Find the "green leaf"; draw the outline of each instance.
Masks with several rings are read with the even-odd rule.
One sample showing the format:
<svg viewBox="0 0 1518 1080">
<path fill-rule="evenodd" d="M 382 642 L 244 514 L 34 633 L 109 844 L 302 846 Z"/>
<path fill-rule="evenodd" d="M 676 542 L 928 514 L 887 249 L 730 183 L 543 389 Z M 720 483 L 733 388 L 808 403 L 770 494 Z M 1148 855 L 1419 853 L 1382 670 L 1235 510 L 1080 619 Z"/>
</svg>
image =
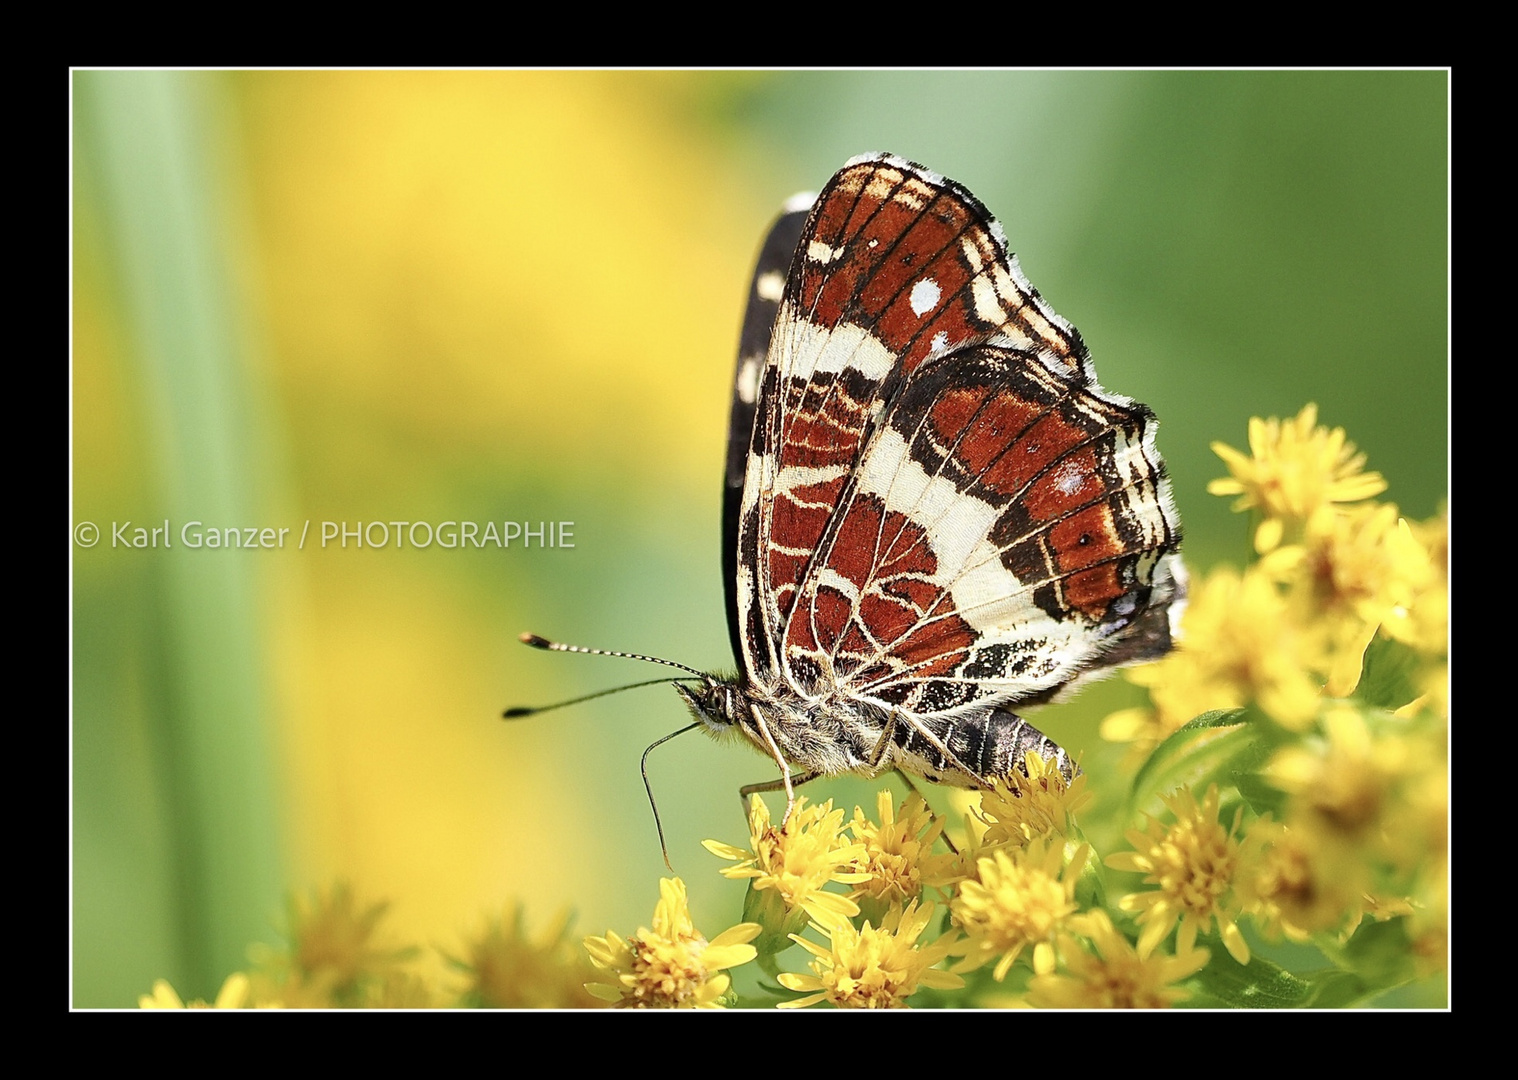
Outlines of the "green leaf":
<svg viewBox="0 0 1518 1080">
<path fill-rule="evenodd" d="M 1235 781 L 1238 792 L 1255 816 L 1263 816 L 1267 813 L 1273 814 L 1278 820 L 1282 815 L 1284 808 L 1289 800 L 1287 794 L 1273 786 L 1256 774 L 1238 776 Z"/>
<path fill-rule="evenodd" d="M 1160 797 L 1184 785 L 1199 787 L 1210 780 L 1233 786 L 1256 771 L 1284 736 L 1271 724 L 1260 722 L 1257 715 L 1243 709 L 1209 711 L 1197 717 L 1173 733 L 1157 746 L 1135 777 L 1129 798 L 1129 812 L 1158 810 Z"/>
<path fill-rule="evenodd" d="M 1419 658 L 1416 652 L 1408 646 L 1377 634 L 1372 640 L 1365 653 L 1362 675 L 1355 695 L 1367 704 L 1392 710 L 1407 704 L 1420 695 L 1417 681 Z"/>
<path fill-rule="evenodd" d="M 1418 975 L 1412 956 L 1412 943 L 1406 932 L 1406 920 L 1401 917 L 1384 921 L 1365 920 L 1348 941 L 1336 949 L 1331 943 L 1320 944 L 1320 948 L 1341 966 L 1351 970 L 1377 991 L 1387 989 L 1412 980 Z"/>
<path fill-rule="evenodd" d="M 1213 948 L 1213 959 L 1193 980 L 1193 997 L 1183 1003 L 1185 1007 L 1272 1008 L 1301 1008 L 1312 1004 L 1319 990 L 1313 984 L 1268 961 L 1256 956 L 1246 965 L 1240 965 L 1219 945 Z"/>
</svg>

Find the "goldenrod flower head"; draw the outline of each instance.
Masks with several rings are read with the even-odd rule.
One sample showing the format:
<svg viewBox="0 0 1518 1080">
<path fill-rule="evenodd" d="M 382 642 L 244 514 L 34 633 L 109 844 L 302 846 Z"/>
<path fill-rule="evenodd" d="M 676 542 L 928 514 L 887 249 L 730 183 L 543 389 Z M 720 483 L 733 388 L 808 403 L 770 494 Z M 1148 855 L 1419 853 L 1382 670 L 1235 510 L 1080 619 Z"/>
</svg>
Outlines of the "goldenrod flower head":
<svg viewBox="0 0 1518 1080">
<path fill-rule="evenodd" d="M 1072 921 L 1080 934 L 1092 941 L 1098 954 L 1093 956 L 1067 935 L 1061 935 L 1061 955 L 1067 974 L 1038 973 L 1030 982 L 1029 1003 L 1046 1008 L 1166 1008 L 1190 995 L 1186 989 L 1171 985 L 1196 974 L 1207 962 L 1210 954 L 1204 949 L 1181 950 L 1174 958 L 1157 952 L 1142 956 L 1114 927 L 1105 911 L 1097 909 Z"/>
<path fill-rule="evenodd" d="M 1238 876 L 1237 887 L 1240 901 L 1268 937 L 1284 936 L 1297 942 L 1306 941 L 1312 932 L 1340 928 L 1349 920 L 1357 920 L 1370 884 L 1370 875 L 1354 849 L 1323 833 L 1261 818 L 1249 827 L 1249 843 L 1252 854 Z"/>
<path fill-rule="evenodd" d="M 1346 438 L 1343 428 L 1330 430 L 1317 426 L 1317 406 L 1310 403 L 1294 418 L 1288 420 L 1251 418 L 1249 425 L 1250 456 L 1217 441 L 1211 447 L 1226 464 L 1232 476 L 1210 482 L 1207 489 L 1214 495 L 1239 495 L 1232 508 L 1236 511 L 1258 508 L 1266 516 L 1256 535 L 1256 549 L 1263 554 L 1279 545 L 1286 526 L 1301 526 L 1318 508 L 1333 503 L 1353 502 L 1377 495 L 1388 486 L 1378 472 L 1361 472 L 1365 459 Z"/>
<path fill-rule="evenodd" d="M 1027 846 L 997 849 L 977 861 L 978 879 L 962 882 L 950 906 L 954 922 L 966 935 L 966 940 L 956 949 L 967 957 L 956 971 L 974 970 L 997 956 L 994 978 L 1001 981 L 1026 946 L 1034 946 L 1033 968 L 1041 974 L 1053 970 L 1055 935 L 1078 909 L 1074 896 L 1075 886 L 1090 851 L 1086 844 L 1079 845 L 1067 866 L 1061 839 L 1031 841 Z"/>
<path fill-rule="evenodd" d="M 1397 607 L 1410 605 L 1416 592 L 1435 575 L 1427 553 L 1400 520 L 1395 504 L 1367 504 L 1332 514 L 1315 515 L 1309 522 L 1305 542 L 1306 554 L 1305 576 L 1314 608 L 1331 618 L 1350 618 L 1379 625 Z"/>
<path fill-rule="evenodd" d="M 932 920 L 935 907 L 930 903 L 919 908 L 915 901 L 902 908 L 893 908 L 876 929 L 867 919 L 860 930 L 846 922 L 829 928 L 816 923 L 814 928 L 830 937 L 826 948 L 795 934 L 794 940 L 813 954 L 812 975 L 781 973 L 778 981 L 788 989 L 809 994 L 805 997 L 779 1004 L 781 1008 L 800 1008 L 825 1000 L 839 1008 L 902 1008 L 919 988 L 953 989 L 964 985 L 960 976 L 933 967 L 950 953 L 955 935 L 950 934 L 929 945 L 918 945 L 918 939 Z"/>
<path fill-rule="evenodd" d="M 160 979 L 155 982 L 151 993 L 139 996 L 139 1009 L 203 1009 L 207 1008 L 224 1009 L 237 1009 L 248 1007 L 250 983 L 247 975 L 239 972 L 231 975 L 225 980 L 213 1004 L 198 1000 L 186 1004 L 166 980 Z"/>
<path fill-rule="evenodd" d="M 856 869 L 868 873 L 869 879 L 856 887 L 851 894 L 866 916 L 878 923 L 892 906 L 900 907 L 921 897 L 924 887 L 944 887 L 953 881 L 956 860 L 953 854 L 932 854 L 932 848 L 944 830 L 945 823 L 930 811 L 920 796 L 913 792 L 903 803 L 899 818 L 895 813 L 891 792 L 883 789 L 877 796 L 878 825 L 868 820 L 858 806 L 849 828 L 866 852 Z"/>
<path fill-rule="evenodd" d="M 1400 521 L 1397 534 L 1389 539 L 1392 555 L 1410 587 L 1410 597 L 1394 605 L 1383 625 L 1389 636 L 1413 647 L 1428 657 L 1442 658 L 1448 654 L 1448 545 L 1447 520 L 1441 517 L 1425 523 Z"/>
<path fill-rule="evenodd" d="M 1415 741 L 1410 753 L 1409 771 L 1400 788 L 1398 795 L 1387 808 L 1385 832 L 1393 861 L 1405 867 L 1424 865 L 1432 859 L 1442 860 L 1447 856 L 1449 821 L 1448 814 L 1449 778 L 1446 746 L 1442 740 L 1426 736 Z"/>
<path fill-rule="evenodd" d="M 1448 954 L 1447 922 L 1448 916 L 1448 864 L 1446 859 L 1440 857 L 1420 875 L 1415 910 L 1408 923 L 1408 930 L 1412 938 L 1413 952 L 1420 969 L 1425 973 L 1443 969 L 1447 966 Z"/>
<path fill-rule="evenodd" d="M 1233 895 L 1240 859 L 1240 841 L 1236 834 L 1241 820 L 1242 806 L 1236 813 L 1231 827 L 1224 828 L 1218 821 L 1220 797 L 1216 784 L 1210 785 L 1200 806 L 1186 787 L 1164 799 L 1176 820 L 1168 826 L 1151 816 L 1148 831 L 1130 830 L 1125 835 L 1135 850 L 1109 855 L 1105 864 L 1113 869 L 1146 874 L 1145 883 L 1157 886 L 1155 890 L 1127 895 L 1119 904 L 1124 911 L 1141 911 L 1138 922 L 1144 927 L 1137 946 L 1138 955 L 1146 958 L 1180 920 L 1177 954 L 1191 954 L 1198 933 L 1216 920 L 1225 947 L 1238 963 L 1247 964 L 1251 953 L 1235 922 L 1238 906 Z"/>
<path fill-rule="evenodd" d="M 408 1002 L 416 997 L 416 989 L 402 967 L 416 956 L 417 949 L 399 946 L 386 939 L 379 925 L 389 905 L 385 901 L 362 907 L 347 884 L 339 882 L 329 890 L 315 889 L 308 895 L 292 895 L 288 907 L 288 949 L 276 950 L 256 946 L 250 949 L 256 964 L 253 974 L 252 999 L 259 1003 L 278 1003 L 291 1008 L 362 1007 L 391 1002 L 397 992 Z"/>
<path fill-rule="evenodd" d="M 1133 669 L 1127 676 L 1132 683 L 1149 688 L 1156 715 L 1149 725 L 1126 714 L 1114 714 L 1101 728 L 1105 738 L 1130 733 L 1157 741 L 1206 710 L 1240 707 L 1253 702 L 1282 725 L 1298 731 L 1312 721 L 1319 707 L 1320 689 L 1311 672 L 1322 664 L 1314 635 L 1294 622 L 1273 580 L 1256 568 L 1241 575 L 1226 566 L 1212 571 L 1194 591 L 1183 618 L 1183 637 L 1175 649 L 1160 661 Z"/>
<path fill-rule="evenodd" d="M 612 983 L 588 983 L 586 988 L 593 996 L 621 1007 L 644 1008 L 720 1008 L 731 980 L 724 970 L 754 959 L 757 951 L 748 943 L 761 932 L 758 924 L 740 923 L 709 941 L 695 929 L 688 909 L 686 888 L 681 878 L 661 879 L 660 894 L 651 929 L 643 928 L 629 941 L 610 931 L 603 937 L 587 937 L 583 943 L 593 963 L 613 976 Z"/>
<path fill-rule="evenodd" d="M 1414 721 L 1363 712 L 1346 705 L 1326 710 L 1324 717 L 1325 738 L 1306 739 L 1276 752 L 1263 774 L 1291 797 L 1285 812 L 1285 823 L 1295 831 L 1321 838 L 1319 859 L 1375 865 L 1380 860 L 1409 871 L 1445 854 L 1447 840 L 1448 774 L 1443 725 L 1431 719 Z M 1385 888 L 1400 890 L 1408 884 L 1405 879 L 1382 882 Z"/>
<path fill-rule="evenodd" d="M 1409 757 L 1415 746 L 1404 736 L 1373 736 L 1358 710 L 1344 705 L 1326 710 L 1323 720 L 1328 740 L 1308 740 L 1285 747 L 1276 754 L 1264 771 L 1275 786 L 1293 796 L 1290 817 L 1295 823 L 1310 814 L 1316 817 L 1320 827 L 1338 833 L 1348 842 L 1372 841 L 1380 831 L 1385 805 L 1398 780 L 1411 768 Z"/>
<path fill-rule="evenodd" d="M 585 1008 L 599 1004 L 584 988 L 594 971 L 569 937 L 571 918 L 567 910 L 536 942 L 526 933 L 523 906 L 516 901 L 501 916 L 491 919 L 482 933 L 468 945 L 467 959 L 454 962 L 467 973 L 470 985 L 465 993 L 466 1002 L 488 1008 Z"/>
<path fill-rule="evenodd" d="M 750 896 L 769 891 L 783 902 L 786 922 L 804 915 L 825 926 L 837 925 L 860 913 L 857 904 L 846 896 L 824 890 L 832 882 L 854 885 L 869 881 L 870 875 L 855 868 L 867 857 L 863 843 L 849 843 L 843 836 L 843 809 L 834 809 L 831 800 L 818 806 L 806 806 L 805 796 L 798 796 L 793 811 L 780 829 L 772 825 L 767 804 L 756 794 L 750 804 L 751 851 L 710 840 L 703 841 L 709 851 L 738 864 L 720 871 L 725 877 L 750 879 Z M 777 932 L 772 911 L 760 918 L 771 932 Z M 746 914 L 760 910 L 746 905 Z"/>
<path fill-rule="evenodd" d="M 1029 752 L 1025 759 L 1026 774 L 1020 769 L 1008 776 L 997 778 L 991 791 L 983 794 L 979 813 L 988 826 L 984 838 L 986 845 L 1005 843 L 1024 845 L 1035 839 L 1055 833 L 1067 837 L 1071 832 L 1075 811 L 1090 800 L 1084 774 L 1077 775 L 1073 781 L 1067 780 L 1054 761 L 1044 759 L 1038 752 Z"/>
<path fill-rule="evenodd" d="M 1293 608 L 1301 624 L 1320 623 L 1328 639 L 1329 696 L 1344 697 L 1352 693 L 1360 677 L 1364 652 L 1378 628 L 1386 625 L 1388 632 L 1405 638 L 1418 636 L 1413 614 L 1437 575 L 1428 555 L 1391 504 L 1372 504 L 1341 510 L 1326 507 L 1308 520 L 1301 546 L 1274 551 L 1270 559 L 1295 550 L 1302 556 L 1282 579 L 1289 584 Z"/>
</svg>

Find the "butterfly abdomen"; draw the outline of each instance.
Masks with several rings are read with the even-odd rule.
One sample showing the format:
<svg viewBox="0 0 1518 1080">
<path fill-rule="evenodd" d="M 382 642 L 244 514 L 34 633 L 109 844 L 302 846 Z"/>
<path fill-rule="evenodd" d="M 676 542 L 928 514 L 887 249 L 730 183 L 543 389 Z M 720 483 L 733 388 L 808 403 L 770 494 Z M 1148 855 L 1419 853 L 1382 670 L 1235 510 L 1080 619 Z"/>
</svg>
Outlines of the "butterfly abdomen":
<svg viewBox="0 0 1518 1080">
<path fill-rule="evenodd" d="M 930 780 L 965 787 L 986 786 L 1016 770 L 1026 772 L 1025 756 L 1032 751 L 1056 765 L 1068 781 L 1079 771 L 1067 752 L 1026 720 L 1002 708 L 951 717 L 918 717 L 914 724 L 899 725 L 893 734 L 903 767 Z"/>
</svg>

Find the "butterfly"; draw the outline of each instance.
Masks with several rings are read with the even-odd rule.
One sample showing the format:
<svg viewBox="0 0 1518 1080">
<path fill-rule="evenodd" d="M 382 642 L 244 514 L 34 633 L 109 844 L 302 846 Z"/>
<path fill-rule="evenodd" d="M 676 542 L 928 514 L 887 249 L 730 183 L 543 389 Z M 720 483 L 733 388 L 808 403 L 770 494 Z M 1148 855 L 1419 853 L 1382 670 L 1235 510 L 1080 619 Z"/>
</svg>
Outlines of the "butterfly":
<svg viewBox="0 0 1518 1080">
<path fill-rule="evenodd" d="M 1072 777 L 1077 768 L 1067 753 L 1013 710 L 1044 702 L 1086 677 L 1168 651 L 1186 594 L 1178 520 L 1149 408 L 1101 389 L 1081 337 L 1022 276 L 998 222 L 966 188 L 912 161 L 876 152 L 851 159 L 814 198 L 793 199 L 770 230 L 757 262 L 740 341 L 725 472 L 723 570 L 737 677 L 706 675 L 676 687 L 700 723 L 714 735 L 740 734 L 778 765 L 782 780 L 743 790 L 785 790 L 791 811 L 795 786 L 822 775 L 903 771 L 936 782 L 986 789 L 1036 751 Z"/>
</svg>

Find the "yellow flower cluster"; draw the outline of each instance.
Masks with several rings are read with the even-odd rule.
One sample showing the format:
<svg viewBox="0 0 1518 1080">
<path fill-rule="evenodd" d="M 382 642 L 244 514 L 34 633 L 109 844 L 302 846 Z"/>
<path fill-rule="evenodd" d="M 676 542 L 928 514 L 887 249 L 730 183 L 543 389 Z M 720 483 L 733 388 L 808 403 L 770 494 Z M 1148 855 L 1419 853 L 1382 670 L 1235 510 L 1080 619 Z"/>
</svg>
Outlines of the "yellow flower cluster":
<svg viewBox="0 0 1518 1080">
<path fill-rule="evenodd" d="M 1319 718 L 1327 702 L 1353 696 L 1361 680 L 1366 651 L 1378 634 L 1413 651 L 1420 668 L 1412 698 L 1394 703 L 1446 714 L 1448 595 L 1446 526 L 1442 519 L 1418 524 L 1401 519 L 1394 505 L 1363 501 L 1386 489 L 1380 474 L 1361 472 L 1364 460 L 1340 430 L 1316 426 L 1317 408 L 1309 404 L 1292 420 L 1251 420 L 1249 456 L 1221 444 L 1213 444 L 1232 474 L 1208 485 L 1213 494 L 1239 494 L 1235 509 L 1256 511 L 1264 517 L 1254 536 L 1262 557 L 1241 573 L 1225 566 L 1193 585 L 1177 648 L 1160 661 L 1129 672 L 1129 680 L 1148 689 L 1151 706 L 1114 713 L 1102 725 L 1105 739 L 1131 743 L 1140 755 L 1204 711 L 1254 705 L 1289 731 L 1305 731 Z"/>
<path fill-rule="evenodd" d="M 1082 935 L 1092 943 L 1094 954 L 1070 936 L 1062 936 L 1062 953 L 1067 973 L 1040 973 L 1030 981 L 1029 1004 L 1043 1008 L 1114 1008 L 1141 1009 L 1166 1008 L 1188 997 L 1188 991 L 1175 985 L 1196 974 L 1207 962 L 1210 954 L 1204 949 L 1183 950 L 1174 957 L 1163 954 L 1142 955 L 1115 927 L 1106 912 L 1098 909 L 1079 919 Z"/>
<path fill-rule="evenodd" d="M 966 823 L 966 846 L 955 850 L 944 837 L 944 825 L 914 793 L 897 809 L 885 790 L 877 798 L 877 823 L 856 807 L 849 840 L 831 803 L 811 808 L 800 798 L 790 821 L 776 829 L 761 799 L 752 802 L 749 851 L 708 840 L 709 850 L 738 864 L 722 872 L 751 881 L 745 913 L 766 925 L 757 942 L 761 961 L 782 986 L 802 994 L 780 1007 L 896 1008 L 924 988 L 945 991 L 965 986 L 964 976 L 989 965 L 990 980 L 975 997 L 991 999 L 1020 956 L 1028 956 L 1027 974 L 1068 980 L 1049 984 L 1048 1000 L 1074 997 L 1087 1006 L 1163 1006 L 1185 997 L 1187 991 L 1172 984 L 1190 977 L 1207 960 L 1206 950 L 1187 949 L 1182 962 L 1161 955 L 1138 960 L 1111 944 L 1112 924 L 1082 913 L 1076 890 L 1088 868 L 1090 847 L 1080 839 L 1074 811 L 1089 800 L 1082 774 L 1070 781 L 1054 763 L 1030 753 L 1025 769 L 998 781 Z M 808 973 L 775 970 L 775 954 L 795 942 L 810 954 Z M 948 916 L 933 933 L 937 906 L 924 897 L 930 888 L 943 895 Z M 1079 975 L 1055 976 L 1068 953 Z M 1081 990 L 1089 977 L 1108 989 Z M 950 972 L 939 966 L 955 956 L 961 958 Z M 848 897 L 827 888 L 852 884 Z M 794 926 L 808 912 L 814 913 L 807 928 Z M 837 903 L 847 898 L 858 905 L 854 912 Z M 934 843 L 942 841 L 949 850 L 935 855 Z"/>
<path fill-rule="evenodd" d="M 571 916 L 566 912 L 535 941 L 525 927 L 525 912 L 521 903 L 512 903 L 500 917 L 488 920 L 483 931 L 466 944 L 466 956 L 451 963 L 468 980 L 461 1003 L 482 1008 L 584 1008 L 597 1006 L 600 1001 L 585 988 L 594 975 L 594 969 L 570 933 Z"/>
<path fill-rule="evenodd" d="M 948 956 L 953 943 L 951 935 L 925 947 L 917 942 L 932 920 L 935 907 L 930 903 L 919 908 L 915 900 L 903 907 L 892 907 L 877 930 L 867 919 L 858 930 L 846 922 L 828 931 L 829 946 L 823 947 L 797 935 L 794 939 L 815 957 L 811 975 L 779 974 L 780 985 L 808 996 L 780 1003 L 781 1008 L 799 1008 L 823 1001 L 847 1008 L 900 1008 L 919 987 L 954 989 L 964 985 L 959 976 L 933 967 Z"/>
<path fill-rule="evenodd" d="M 596 971 L 571 938 L 566 914 L 538 942 L 529 939 L 520 905 L 512 905 L 501 918 L 489 920 L 483 931 L 466 941 L 462 959 L 442 955 L 424 956 L 424 949 L 397 946 L 382 929 L 387 904 L 361 904 L 347 885 L 341 884 L 290 899 L 286 928 L 287 946 L 278 949 L 257 945 L 250 948 L 251 969 L 228 976 L 212 1006 L 196 1000 L 186 1003 L 167 981 L 160 980 L 138 1001 L 141 1008 L 394 1008 L 475 1007 L 498 1008 L 582 1008 L 602 1005 L 585 987 Z"/>
<path fill-rule="evenodd" d="M 871 822 L 857 806 L 849 829 L 865 851 L 857 867 L 869 877 L 849 894 L 865 917 L 881 927 L 888 913 L 920 898 L 927 887 L 942 888 L 956 880 L 957 859 L 952 853 L 933 854 L 934 845 L 944 832 L 944 821 L 932 814 L 920 796 L 913 794 L 906 799 L 898 815 L 890 791 L 882 790 L 877 797 L 878 824 Z"/>
<path fill-rule="evenodd" d="M 842 811 L 833 809 L 831 802 L 809 807 L 800 795 L 789 818 L 778 828 L 772 824 L 766 804 L 754 795 L 750 815 L 750 850 L 707 840 L 706 848 L 737 865 L 721 870 L 725 876 L 750 880 L 744 913 L 765 927 L 757 942 L 762 965 L 773 971 L 775 954 L 797 942 L 812 954 L 811 975 L 775 972 L 781 985 L 808 995 L 782 1004 L 786 1007 L 800 1007 L 823 1001 L 842 1008 L 896 1008 L 923 987 L 943 989 L 963 985 L 959 977 L 935 967 L 948 956 L 958 936 L 951 932 L 925 944 L 921 938 L 932 922 L 935 906 L 920 900 L 926 888 L 943 888 L 955 879 L 956 858 L 931 851 L 945 828 L 915 793 L 896 811 L 889 791 L 877 796 L 878 823 L 870 821 L 857 806 L 845 836 Z M 808 928 L 829 941 L 825 947 L 801 935 Z M 826 890 L 834 884 L 854 886 L 848 896 Z"/>
<path fill-rule="evenodd" d="M 533 940 L 516 905 L 488 924 L 450 965 L 462 982 L 451 986 L 416 969 L 417 950 L 397 947 L 380 930 L 385 905 L 361 905 L 343 885 L 291 902 L 287 949 L 256 952 L 252 968 L 225 981 L 214 1007 L 717 1007 L 761 1003 L 782 1007 L 899 1008 L 914 1004 L 1008 1004 L 1076 1008 L 1335 1003 L 1352 986 L 1362 999 L 1442 970 L 1448 952 L 1448 530 L 1446 521 L 1406 522 L 1392 504 L 1369 501 L 1386 487 L 1340 430 L 1321 428 L 1313 405 L 1292 419 L 1251 421 L 1249 455 L 1216 445 L 1232 475 L 1210 486 L 1261 517 L 1247 570 L 1217 569 L 1194 583 L 1176 650 L 1129 675 L 1149 692 L 1150 706 L 1108 716 L 1102 734 L 1129 744 L 1142 763 L 1126 802 L 1035 753 L 979 797 L 952 838 L 921 797 L 878 793 L 874 817 L 799 796 L 778 825 L 761 797 L 750 800 L 748 847 L 707 840 L 726 877 L 748 882 L 741 921 L 710 939 L 696 927 L 681 878 L 662 879 L 651 924 L 626 938 L 611 930 L 572 947 L 567 917 Z M 1355 979 L 1284 972 L 1271 964 L 1272 941 L 1308 942 Z M 1090 806 L 1123 817 L 1091 832 L 1126 836 L 1127 850 L 1095 856 L 1075 816 Z M 187 1007 L 167 981 L 140 999 L 143 1008 Z M 774 982 L 734 984 L 732 970 L 753 961 Z M 782 954 L 798 944 L 805 970 L 781 970 Z"/>
<path fill-rule="evenodd" d="M 1425 968 L 1443 965 L 1444 909 L 1448 875 L 1448 769 L 1443 725 L 1427 715 L 1417 718 L 1390 716 L 1345 705 L 1327 710 L 1321 733 L 1280 748 L 1268 763 L 1263 777 L 1288 796 L 1280 822 L 1264 820 L 1257 826 L 1261 848 L 1255 868 L 1240 881 L 1249 904 L 1269 933 L 1302 940 L 1318 930 L 1351 934 L 1366 915 L 1379 920 L 1404 915 Z"/>
<path fill-rule="evenodd" d="M 1214 494 L 1239 496 L 1234 509 L 1257 511 L 1256 560 L 1242 574 L 1224 566 L 1194 586 L 1177 648 L 1162 660 L 1129 673 L 1130 680 L 1148 689 L 1150 706 L 1108 716 L 1101 732 L 1144 756 L 1195 717 L 1215 709 L 1254 708 L 1279 726 L 1269 742 L 1277 748 L 1257 772 L 1266 787 L 1251 798 L 1262 812 L 1244 819 L 1245 803 L 1236 803 L 1229 828 L 1219 823 L 1219 789 L 1211 786 L 1200 803 L 1184 788 L 1165 800 L 1174 822 L 1127 833 L 1133 851 L 1108 857 L 1108 867 L 1145 874 L 1151 890 L 1124 897 L 1122 908 L 1141 913 L 1137 955 L 1144 956 L 1180 922 L 1180 953 L 1215 922 L 1225 947 L 1242 964 L 1251 956 L 1235 921 L 1246 913 L 1271 937 L 1284 935 L 1300 942 L 1324 931 L 1346 939 L 1364 919 L 1405 916 L 1414 954 L 1426 970 L 1442 963 L 1447 865 L 1448 541 L 1446 519 L 1409 523 L 1391 503 L 1368 501 L 1387 487 L 1340 431 L 1318 427 L 1314 405 L 1290 420 L 1251 421 L 1249 456 L 1215 443 L 1232 475 L 1209 485 Z"/>
<path fill-rule="evenodd" d="M 435 1003 L 433 989 L 413 967 L 419 951 L 391 941 L 379 928 L 388 907 L 387 903 L 361 904 L 347 885 L 340 883 L 329 889 L 291 898 L 287 915 L 286 935 L 290 944 L 284 950 L 255 945 L 250 951 L 254 964 L 250 974 L 252 1003 L 293 1008 L 391 1008 L 426 1007 Z"/>
</svg>

